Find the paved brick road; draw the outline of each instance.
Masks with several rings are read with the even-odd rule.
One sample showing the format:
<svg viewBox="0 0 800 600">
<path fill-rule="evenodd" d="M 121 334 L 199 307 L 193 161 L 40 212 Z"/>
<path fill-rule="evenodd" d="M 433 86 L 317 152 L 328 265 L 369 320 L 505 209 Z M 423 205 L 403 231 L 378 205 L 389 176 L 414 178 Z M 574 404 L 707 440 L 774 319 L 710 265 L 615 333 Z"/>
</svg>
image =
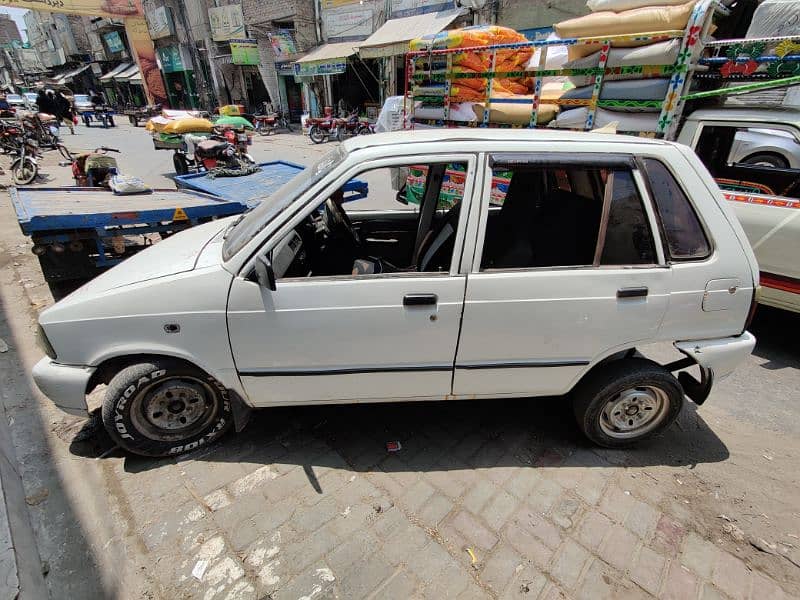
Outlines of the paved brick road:
<svg viewBox="0 0 800 600">
<path fill-rule="evenodd" d="M 742 369 L 748 376 L 723 382 L 700 412 L 690 404 L 678 424 L 660 438 L 634 451 L 616 452 L 593 449 L 580 436 L 565 400 L 559 399 L 287 408 L 257 412 L 245 431 L 201 452 L 176 460 L 144 460 L 112 451 L 108 438 L 72 439 L 80 424 L 59 412 L 31 386 L 26 374 L 39 355 L 32 342 L 33 315 L 52 301 L 8 207 L 3 231 L 2 296 L 11 349 L 0 386 L 9 413 L 27 492 L 35 499 L 30 509 L 53 597 L 305 599 L 338 598 L 604 598 L 779 599 L 800 594 L 800 571 L 797 567 L 800 526 L 797 468 L 800 446 L 784 424 L 793 424 L 797 355 L 789 345 L 755 358 Z M 774 434 L 749 421 L 759 404 L 739 401 L 770 393 L 787 417 L 774 419 Z M 259 152 L 278 151 L 297 161 L 321 150 L 289 136 L 266 141 Z M 757 552 L 748 542 L 763 536 L 789 557 Z M 385 443 L 396 439 L 403 444 L 401 452 L 387 453 Z M 167 154 L 151 152 L 144 160 L 162 160 Z M 736 418 L 720 406 L 734 406 Z"/>
</svg>

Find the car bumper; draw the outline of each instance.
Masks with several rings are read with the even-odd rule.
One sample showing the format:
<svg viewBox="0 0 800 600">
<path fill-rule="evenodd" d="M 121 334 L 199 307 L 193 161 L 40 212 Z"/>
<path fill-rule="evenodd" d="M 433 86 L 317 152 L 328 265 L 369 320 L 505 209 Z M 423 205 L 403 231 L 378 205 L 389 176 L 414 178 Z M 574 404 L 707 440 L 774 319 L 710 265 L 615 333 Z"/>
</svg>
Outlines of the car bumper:
<svg viewBox="0 0 800 600">
<path fill-rule="evenodd" d="M 39 390 L 51 400 L 59 409 L 72 415 L 86 417 L 88 413 L 86 401 L 86 391 L 88 382 L 95 369 L 91 367 L 64 365 L 58 363 L 47 357 L 43 357 L 34 367 L 32 372 L 33 378 Z"/>
<path fill-rule="evenodd" d="M 712 373 L 715 383 L 732 373 L 735 368 L 751 354 L 756 342 L 756 337 L 746 330 L 740 336 L 693 341 L 675 342 L 675 347 L 684 354 L 692 358 L 702 367 L 709 369 Z"/>
</svg>

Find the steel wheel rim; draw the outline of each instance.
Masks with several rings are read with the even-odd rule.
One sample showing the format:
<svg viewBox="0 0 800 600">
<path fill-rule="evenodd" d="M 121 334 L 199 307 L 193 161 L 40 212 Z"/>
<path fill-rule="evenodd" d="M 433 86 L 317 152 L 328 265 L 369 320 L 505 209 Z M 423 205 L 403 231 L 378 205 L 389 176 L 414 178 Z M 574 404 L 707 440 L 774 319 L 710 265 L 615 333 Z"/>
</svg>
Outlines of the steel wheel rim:
<svg viewBox="0 0 800 600">
<path fill-rule="evenodd" d="M 170 378 L 153 383 L 135 396 L 131 405 L 130 416 L 136 429 L 151 439 L 159 441 L 176 441 L 190 438 L 206 429 L 216 419 L 219 409 L 217 396 L 212 387 L 202 380 L 193 377 L 183 376 Z"/>
<path fill-rule="evenodd" d="M 599 417 L 599 424 L 602 431 L 610 437 L 617 439 L 628 439 L 641 436 L 655 429 L 666 417 L 670 404 L 668 395 L 663 389 L 653 386 L 639 386 L 623 390 L 608 400 L 601 411 Z"/>
</svg>

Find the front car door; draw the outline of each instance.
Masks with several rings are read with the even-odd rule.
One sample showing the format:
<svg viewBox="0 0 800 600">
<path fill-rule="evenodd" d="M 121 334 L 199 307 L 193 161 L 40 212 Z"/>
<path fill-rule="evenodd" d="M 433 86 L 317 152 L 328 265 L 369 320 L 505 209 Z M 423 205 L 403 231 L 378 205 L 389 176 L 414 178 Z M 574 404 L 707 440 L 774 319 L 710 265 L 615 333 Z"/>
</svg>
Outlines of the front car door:
<svg viewBox="0 0 800 600">
<path fill-rule="evenodd" d="M 503 396 L 564 394 L 584 371 L 597 359 L 654 338 L 667 308 L 670 272 L 660 244 L 656 242 L 657 223 L 633 155 L 586 153 L 577 145 L 574 152 L 510 153 L 490 155 L 482 192 L 475 254 L 468 277 L 462 330 L 454 377 L 454 393 Z M 496 182 L 510 180 L 506 193 L 498 195 Z"/>
<path fill-rule="evenodd" d="M 354 275 L 356 269 L 340 274 L 331 274 L 278 277 L 274 292 L 261 286 L 250 276 L 251 266 L 246 266 L 233 282 L 229 296 L 228 319 L 231 346 L 239 375 L 251 402 L 256 406 L 397 398 L 441 398 L 451 392 L 453 364 L 461 321 L 466 275 L 459 272 L 461 252 L 477 163 L 475 155 L 461 154 L 446 156 L 415 156 L 415 163 L 464 166 L 463 209 L 451 221 L 454 231 L 442 244 L 447 256 L 416 271 L 413 265 L 392 265 L 393 272 Z M 368 199 L 344 205 L 354 215 L 353 222 L 368 231 L 368 211 L 362 211 L 358 203 L 373 200 L 378 207 L 386 207 L 386 197 L 398 193 L 388 184 L 381 186 L 371 170 L 382 169 L 396 173 L 398 168 L 408 166 L 408 159 L 379 159 L 334 174 L 330 185 L 298 215 L 287 222 L 263 245 L 263 254 L 272 251 L 302 220 L 314 215 L 321 203 L 350 178 L 357 177 L 371 182 Z M 434 200 L 442 183 L 442 179 L 428 181 Z M 408 247 L 408 261 L 416 254 L 431 256 L 432 252 Z M 424 247 L 431 249 L 435 234 L 433 230 Z M 383 219 L 386 212 L 376 211 L 376 217 Z"/>
</svg>

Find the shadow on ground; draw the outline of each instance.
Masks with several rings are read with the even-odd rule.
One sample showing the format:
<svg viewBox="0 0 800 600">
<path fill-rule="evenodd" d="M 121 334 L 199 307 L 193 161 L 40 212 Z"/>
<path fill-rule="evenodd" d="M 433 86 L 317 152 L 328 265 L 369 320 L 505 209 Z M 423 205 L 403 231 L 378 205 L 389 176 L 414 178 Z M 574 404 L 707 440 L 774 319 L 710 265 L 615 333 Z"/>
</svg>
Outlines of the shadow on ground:
<svg viewBox="0 0 800 600">
<path fill-rule="evenodd" d="M 794 313 L 771 307 L 759 306 L 750 328 L 750 330 L 758 340 L 753 354 L 768 361 L 760 366 L 769 370 L 775 370 L 789 367 L 800 368 L 800 346 L 795 342 L 796 338 L 790 333 L 800 331 L 800 313 Z"/>
<path fill-rule="evenodd" d="M 372 404 L 274 408 L 254 412 L 246 429 L 239 433 L 231 433 L 219 443 L 180 458 L 200 461 L 269 464 L 276 461 L 303 465 L 308 473 L 316 466 L 343 466 L 358 471 L 439 471 L 510 466 L 530 467 L 691 465 L 724 461 L 729 455 L 728 449 L 697 413 L 696 406 L 688 401 L 680 419 L 662 435 L 629 450 L 611 450 L 594 447 L 578 430 L 568 399 L 559 398 Z M 98 427 L 95 434 L 73 441 L 70 448 L 73 453 L 86 456 L 120 455 L 103 430 Z M 126 472 L 137 472 L 159 467 L 176 459 L 149 459 L 128 455 L 125 461 Z M 387 452 L 386 443 L 399 441 L 403 449 L 396 453 Z"/>
</svg>

